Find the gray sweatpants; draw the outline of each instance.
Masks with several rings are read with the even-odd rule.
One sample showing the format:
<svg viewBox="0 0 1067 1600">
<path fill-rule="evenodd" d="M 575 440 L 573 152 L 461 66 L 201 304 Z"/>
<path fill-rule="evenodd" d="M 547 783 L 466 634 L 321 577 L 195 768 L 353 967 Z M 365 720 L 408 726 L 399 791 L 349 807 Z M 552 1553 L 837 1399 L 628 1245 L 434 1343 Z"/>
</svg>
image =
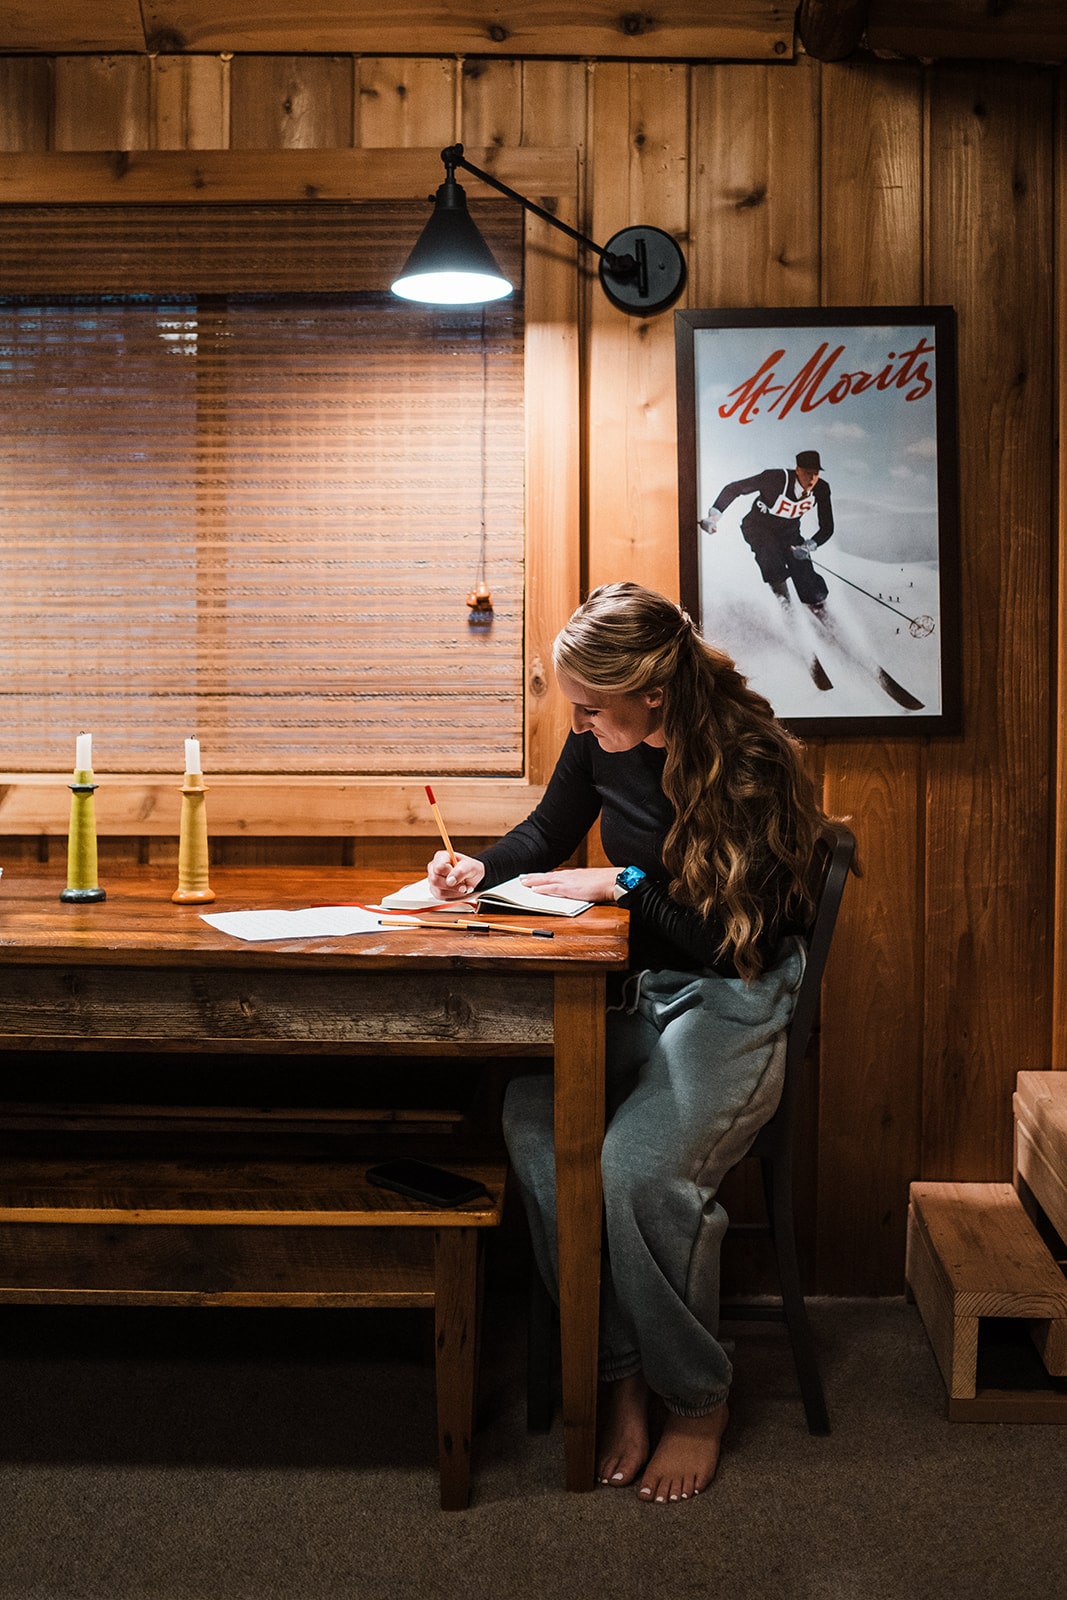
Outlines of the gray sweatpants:
<svg viewBox="0 0 1067 1600">
<path fill-rule="evenodd" d="M 719 1251 L 729 1218 L 714 1196 L 723 1177 L 742 1157 L 779 1102 L 784 1071 L 785 1033 L 806 960 L 801 940 L 789 939 L 778 950 L 775 962 L 756 982 L 670 971 L 636 973 L 627 983 L 628 1005 L 609 1012 L 607 1039 L 607 1129 L 602 1153 L 606 1238 L 601 1297 L 600 1377 L 607 1382 L 641 1371 L 652 1388 L 676 1414 L 702 1415 L 718 1406 L 728 1394 L 732 1365 L 718 1341 Z M 504 1133 L 529 1218 L 535 1256 L 547 1286 L 558 1300 L 552 1081 L 548 1071 L 513 1079 L 504 1106 Z"/>
</svg>

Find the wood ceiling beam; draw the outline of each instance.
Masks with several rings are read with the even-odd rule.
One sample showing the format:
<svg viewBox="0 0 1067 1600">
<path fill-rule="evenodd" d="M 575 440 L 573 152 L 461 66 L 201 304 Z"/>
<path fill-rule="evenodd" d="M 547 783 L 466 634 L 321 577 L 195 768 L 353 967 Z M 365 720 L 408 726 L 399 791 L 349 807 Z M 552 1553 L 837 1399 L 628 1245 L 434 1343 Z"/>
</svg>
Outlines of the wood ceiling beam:
<svg viewBox="0 0 1067 1600">
<path fill-rule="evenodd" d="M 626 9 L 630 0 L 583 0 L 564 14 L 556 0 L 488 0 L 482 12 L 471 12 L 462 0 L 404 0 L 384 9 L 377 0 L 171 0 L 50 0 L 43 6 L 30 0 L 0 0 L 0 54 L 198 54 L 233 53 L 542 56 L 630 59 L 761 60 L 789 63 L 793 59 L 795 30 L 809 55 L 823 61 L 844 60 L 862 46 L 873 54 L 929 60 L 949 58 L 1042 62 L 1067 62 L 1067 5 L 1064 0 L 801 0 L 657 0 L 645 9 Z"/>
<path fill-rule="evenodd" d="M 51 0 L 43 7 L 28 0 L 0 0 L 0 53 L 126 53 L 181 54 L 248 53 L 413 55 L 550 56 L 631 59 L 791 60 L 794 53 L 795 0 L 656 0 L 647 7 L 632 5 L 629 0 L 584 0 L 565 10 L 556 0 L 491 0 L 474 11 L 462 0 L 401 0 L 383 8 L 379 0 L 142 0 Z"/>
</svg>

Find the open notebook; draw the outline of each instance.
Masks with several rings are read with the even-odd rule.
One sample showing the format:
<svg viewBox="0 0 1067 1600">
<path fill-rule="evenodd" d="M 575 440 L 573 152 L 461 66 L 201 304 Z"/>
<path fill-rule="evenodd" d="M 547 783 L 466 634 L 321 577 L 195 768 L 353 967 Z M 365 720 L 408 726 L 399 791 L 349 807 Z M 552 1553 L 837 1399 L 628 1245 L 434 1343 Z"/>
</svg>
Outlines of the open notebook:
<svg viewBox="0 0 1067 1600">
<path fill-rule="evenodd" d="M 515 911 L 572 917 L 589 908 L 594 902 L 541 894 L 527 887 L 517 877 L 491 889 L 463 899 L 444 901 L 434 894 L 426 878 L 383 897 L 379 904 L 388 910 L 409 911 L 436 908 L 471 906 L 498 911 Z"/>
</svg>

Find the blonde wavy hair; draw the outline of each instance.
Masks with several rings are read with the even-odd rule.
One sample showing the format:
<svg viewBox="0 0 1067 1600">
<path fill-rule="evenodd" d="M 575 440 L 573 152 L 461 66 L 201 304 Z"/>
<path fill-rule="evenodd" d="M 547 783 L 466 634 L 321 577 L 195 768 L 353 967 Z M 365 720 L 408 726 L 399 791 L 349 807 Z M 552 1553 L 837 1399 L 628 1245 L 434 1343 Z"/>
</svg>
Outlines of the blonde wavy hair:
<svg viewBox="0 0 1067 1600">
<path fill-rule="evenodd" d="M 779 915 L 804 921 L 812 910 L 808 882 L 815 843 L 823 818 L 811 781 L 801 762 L 799 744 L 776 720 L 768 701 L 751 689 L 730 658 L 704 641 L 686 611 L 655 592 L 628 581 L 596 588 L 557 636 L 553 649 L 554 665 L 576 681 L 603 692 L 636 696 L 661 689 L 666 756 L 662 785 L 675 813 L 662 852 L 673 898 L 705 915 L 722 914 L 726 932 L 717 956 L 732 959 L 741 977 L 751 980 L 763 970 L 759 943 L 767 922 L 768 892 Z"/>
</svg>

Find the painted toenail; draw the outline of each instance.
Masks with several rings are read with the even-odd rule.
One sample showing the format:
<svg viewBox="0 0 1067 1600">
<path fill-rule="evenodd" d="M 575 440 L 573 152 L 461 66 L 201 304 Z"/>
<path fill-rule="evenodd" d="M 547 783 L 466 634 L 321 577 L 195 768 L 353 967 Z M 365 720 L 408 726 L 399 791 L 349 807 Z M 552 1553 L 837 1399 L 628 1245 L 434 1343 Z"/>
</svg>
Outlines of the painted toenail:
<svg viewBox="0 0 1067 1600">
<path fill-rule="evenodd" d="M 677 1494 L 673 1494 L 669 1497 L 671 1501 L 677 1501 L 679 1497 Z"/>
<path fill-rule="evenodd" d="M 615 1473 L 610 1481 L 614 1482 L 618 1482 L 622 1480 L 624 1476 L 623 1471 L 618 1471 L 620 1472 Z"/>
<path fill-rule="evenodd" d="M 644 1487 L 639 1491 L 641 1495 L 645 1497 L 650 1497 L 652 1492 L 650 1488 Z"/>
<path fill-rule="evenodd" d="M 665 1497 L 661 1495 L 656 1497 L 656 1503 L 664 1503 Z"/>
</svg>

